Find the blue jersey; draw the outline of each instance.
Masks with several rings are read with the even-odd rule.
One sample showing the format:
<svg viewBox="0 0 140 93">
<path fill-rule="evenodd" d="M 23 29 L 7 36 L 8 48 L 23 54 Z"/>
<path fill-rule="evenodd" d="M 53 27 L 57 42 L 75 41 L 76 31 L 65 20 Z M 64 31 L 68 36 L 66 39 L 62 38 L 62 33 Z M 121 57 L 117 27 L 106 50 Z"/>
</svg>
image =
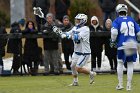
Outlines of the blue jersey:
<svg viewBox="0 0 140 93">
<path fill-rule="evenodd" d="M 117 18 L 113 21 L 112 27 L 113 29 L 117 29 L 118 31 L 117 42 L 117 46 L 120 47 L 122 46 L 123 42 L 125 42 L 129 39 L 137 40 L 136 39 L 136 35 L 139 30 L 139 26 L 138 25 L 133 18 L 132 18 L 128 16 L 121 16 Z"/>
<path fill-rule="evenodd" d="M 126 56 L 124 52 L 124 50 L 119 50 L 120 47 L 123 46 L 124 41 L 125 42 L 127 42 L 127 40 L 132 39 L 135 41 L 136 41 L 136 38 L 137 34 L 140 30 L 138 25 L 133 18 L 132 18 L 128 16 L 121 16 L 117 18 L 113 21 L 112 28 L 113 29 L 118 29 L 116 30 L 112 30 L 114 31 L 118 31 L 117 40 L 116 38 L 117 42 L 118 52 L 117 51 L 118 59 L 119 59 L 123 61 L 124 62 L 136 62 L 137 55 L 136 53 L 130 56 Z"/>
</svg>

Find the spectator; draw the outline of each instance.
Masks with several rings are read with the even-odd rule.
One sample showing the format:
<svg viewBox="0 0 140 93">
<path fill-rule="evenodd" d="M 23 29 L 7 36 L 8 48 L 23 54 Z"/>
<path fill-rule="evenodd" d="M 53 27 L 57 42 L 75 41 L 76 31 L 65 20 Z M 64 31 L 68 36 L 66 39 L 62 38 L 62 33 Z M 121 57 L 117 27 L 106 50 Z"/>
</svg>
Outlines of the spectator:
<svg viewBox="0 0 140 93">
<path fill-rule="evenodd" d="M 18 22 L 20 26 L 20 27 L 24 27 L 25 23 L 26 20 L 23 18 L 18 21 Z"/>
<path fill-rule="evenodd" d="M 103 23 L 103 30 L 105 30 L 106 32 L 105 21 L 109 18 L 112 20 L 116 19 L 115 18 L 115 9 L 118 2 L 118 0 L 98 0 L 99 4 L 99 5 L 101 8 L 104 14 Z"/>
<path fill-rule="evenodd" d="M 92 34 L 94 32 L 101 32 L 102 31 L 102 27 L 100 25 L 97 17 L 95 16 L 94 15 L 91 19 L 91 25 L 89 26 L 90 30 L 90 40 L 91 54 L 91 70 L 96 70 L 96 63 L 97 61 L 98 68 L 99 71 L 101 67 L 102 49 L 103 51 L 103 41 L 101 37 L 93 37 Z M 97 57 L 97 60 L 96 59 Z"/>
<path fill-rule="evenodd" d="M 58 36 L 54 31 L 53 33 L 53 26 L 57 26 L 57 23 L 52 13 L 48 13 L 46 16 L 46 18 L 48 22 L 44 25 L 43 29 L 43 33 L 49 36 L 49 38 L 45 38 L 43 39 L 44 49 L 44 60 L 45 70 L 45 74 L 43 75 L 47 75 L 51 73 L 49 72 L 54 72 L 54 74 L 59 75 L 59 69 L 58 54 L 59 56 L 58 51 L 58 43 L 60 42 L 59 38 L 59 34 Z M 50 64 L 50 69 L 49 67 Z"/>
<path fill-rule="evenodd" d="M 0 42 L 0 73 L 1 75 L 4 68 L 3 65 L 3 58 L 1 58 L 5 56 L 5 47 L 7 43 L 7 39 L 2 39 L 1 37 Z M 0 22 L 0 34 L 7 34 L 5 27 L 4 28 Z"/>
<path fill-rule="evenodd" d="M 112 71 L 117 69 L 117 48 L 111 48 L 110 45 L 110 37 L 106 37 L 108 38 L 105 38 L 105 54 L 108 58 L 110 65 L 111 69 L 111 73 L 115 72 L 114 71 Z M 105 24 L 107 31 L 110 31 L 111 29 L 112 23 L 111 19 L 107 19 Z"/>
<path fill-rule="evenodd" d="M 131 14 L 132 18 L 135 18 L 133 19 L 138 20 L 138 18 L 139 14 L 132 8 L 131 9 Z M 140 1 L 138 0 L 130 0 L 132 4 L 133 3 L 139 10 L 140 8 Z"/>
<path fill-rule="evenodd" d="M 23 61 L 30 67 L 30 71 L 31 75 L 36 75 L 38 70 L 38 66 L 39 62 L 38 64 L 39 60 L 39 49 L 38 45 L 37 40 L 36 38 L 26 38 L 25 41 L 24 50 Z M 36 34 L 37 32 L 35 28 L 35 26 L 33 22 L 32 21 L 28 21 L 26 24 L 25 30 L 21 33 L 26 34 Z"/>
<path fill-rule="evenodd" d="M 64 15 L 68 15 L 68 11 L 70 6 L 70 0 L 55 0 L 55 13 L 56 19 L 57 19 L 62 22 L 63 18 Z"/>
<path fill-rule="evenodd" d="M 44 15 L 45 17 L 48 12 L 50 7 L 50 0 L 33 0 L 33 2 L 32 6 L 35 7 L 40 7 L 41 8 L 43 13 L 44 13 Z M 37 29 L 39 32 L 41 30 L 41 26 L 45 24 L 46 23 L 46 19 L 45 21 L 44 19 L 39 17 L 39 16 L 36 15 L 35 18 L 36 16 Z"/>
<path fill-rule="evenodd" d="M 74 50 L 74 44 L 72 39 L 70 38 L 71 39 L 65 38 L 63 38 L 62 41 L 62 50 L 64 54 L 65 63 L 68 70 L 71 70 L 69 59 L 69 56 L 71 56 L 71 58 Z M 71 30 L 73 26 L 69 19 L 69 16 L 65 15 L 63 18 L 63 23 L 61 27 L 61 29 L 63 32 L 67 32 Z"/>
<path fill-rule="evenodd" d="M 11 69 L 13 69 L 13 74 L 19 74 L 19 71 L 18 71 L 21 65 L 21 61 L 20 58 L 21 60 L 22 48 L 22 42 L 21 38 L 12 39 L 12 38 L 8 40 L 7 53 L 12 53 L 13 54 L 13 58 L 12 67 Z M 19 25 L 19 23 L 15 22 L 11 25 L 11 28 L 10 33 L 14 34 L 21 33 L 21 29 Z"/>
<path fill-rule="evenodd" d="M 59 70 L 60 74 L 63 74 L 63 64 L 61 56 L 62 52 L 62 46 L 60 38 L 59 37 L 60 42 L 59 40 L 58 47 L 58 60 Z"/>
</svg>

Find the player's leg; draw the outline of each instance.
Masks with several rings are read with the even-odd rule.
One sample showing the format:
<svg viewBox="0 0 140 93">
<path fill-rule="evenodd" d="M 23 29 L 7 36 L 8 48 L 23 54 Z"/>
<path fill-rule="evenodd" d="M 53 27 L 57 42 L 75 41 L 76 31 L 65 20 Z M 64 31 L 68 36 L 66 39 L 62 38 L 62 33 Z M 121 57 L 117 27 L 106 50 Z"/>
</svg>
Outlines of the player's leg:
<svg viewBox="0 0 140 93">
<path fill-rule="evenodd" d="M 133 68 L 133 62 L 136 62 L 137 54 L 138 53 L 133 54 L 132 56 L 128 56 L 126 59 L 127 63 L 127 83 L 126 90 L 129 90 L 127 91 L 131 90 L 131 85 L 133 74 L 133 70 L 134 66 Z"/>
<path fill-rule="evenodd" d="M 116 88 L 118 90 L 120 90 L 124 88 L 123 85 L 123 70 L 124 62 L 122 61 L 124 61 L 126 57 L 123 50 L 118 50 L 117 53 L 118 56 L 117 61 L 118 61 L 117 68 L 118 82 L 118 84 Z"/>
<path fill-rule="evenodd" d="M 73 52 L 72 59 L 71 67 L 73 78 L 73 83 L 69 85 L 72 86 L 78 86 L 78 73 L 76 69 L 77 59 L 78 61 L 79 56 L 74 53 Z"/>
<path fill-rule="evenodd" d="M 116 88 L 118 90 L 124 89 L 123 88 L 123 64 L 124 64 L 122 60 L 118 60 L 117 71 L 118 78 L 118 82 L 119 82 Z"/>
<path fill-rule="evenodd" d="M 77 86 L 78 82 L 78 73 L 76 69 L 76 62 L 72 62 L 71 67 L 73 78 L 73 86 Z M 76 81 L 77 84 L 75 84 Z"/>
<path fill-rule="evenodd" d="M 80 55 L 80 56 L 77 62 L 76 66 L 76 70 L 80 73 L 89 74 L 91 72 L 87 69 L 82 67 L 86 64 L 86 63 L 88 60 L 90 56 L 91 55 Z"/>
<path fill-rule="evenodd" d="M 96 74 L 96 73 L 87 69 L 83 67 L 86 63 L 88 60 L 90 56 L 91 55 L 81 55 L 79 59 L 78 60 L 76 67 L 77 72 L 87 74 L 91 75 L 90 76 L 90 83 L 91 85 L 94 81 L 94 77 Z"/>
<path fill-rule="evenodd" d="M 133 62 L 127 62 L 127 84 L 126 88 L 127 90 L 131 90 L 131 83 L 133 75 Z"/>
</svg>

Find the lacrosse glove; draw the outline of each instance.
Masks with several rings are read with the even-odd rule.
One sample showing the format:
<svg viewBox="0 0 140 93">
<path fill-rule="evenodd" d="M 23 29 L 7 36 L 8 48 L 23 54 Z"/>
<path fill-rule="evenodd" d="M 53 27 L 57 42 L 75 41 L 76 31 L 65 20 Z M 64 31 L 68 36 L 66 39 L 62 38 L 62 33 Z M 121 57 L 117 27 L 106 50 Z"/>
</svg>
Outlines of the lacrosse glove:
<svg viewBox="0 0 140 93">
<path fill-rule="evenodd" d="M 117 48 L 117 42 L 110 39 L 110 47 L 113 48 Z"/>
</svg>

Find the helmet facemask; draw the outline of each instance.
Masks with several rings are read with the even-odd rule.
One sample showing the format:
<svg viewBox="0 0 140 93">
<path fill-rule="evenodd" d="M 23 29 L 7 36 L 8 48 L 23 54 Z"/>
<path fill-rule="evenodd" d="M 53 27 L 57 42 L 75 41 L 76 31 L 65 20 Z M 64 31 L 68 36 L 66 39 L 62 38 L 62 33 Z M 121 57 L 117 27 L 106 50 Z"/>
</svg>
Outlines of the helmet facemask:
<svg viewBox="0 0 140 93">
<path fill-rule="evenodd" d="M 75 25 L 78 26 L 82 26 L 86 24 L 87 20 L 87 15 L 83 14 L 78 14 L 75 18 Z"/>
</svg>

